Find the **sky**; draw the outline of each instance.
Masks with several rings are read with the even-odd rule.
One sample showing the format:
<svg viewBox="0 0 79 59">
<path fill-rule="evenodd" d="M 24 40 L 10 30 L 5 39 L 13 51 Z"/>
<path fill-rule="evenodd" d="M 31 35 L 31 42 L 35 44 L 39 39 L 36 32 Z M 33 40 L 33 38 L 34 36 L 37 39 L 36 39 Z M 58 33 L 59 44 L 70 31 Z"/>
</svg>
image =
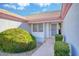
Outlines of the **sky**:
<svg viewBox="0 0 79 59">
<path fill-rule="evenodd" d="M 61 10 L 61 8 L 62 4 L 57 3 L 59 4 L 53 3 L 0 3 L 0 9 L 4 9 L 10 12 L 23 16 L 27 16 L 33 14 L 44 12 L 48 12 L 53 11 Z"/>
</svg>

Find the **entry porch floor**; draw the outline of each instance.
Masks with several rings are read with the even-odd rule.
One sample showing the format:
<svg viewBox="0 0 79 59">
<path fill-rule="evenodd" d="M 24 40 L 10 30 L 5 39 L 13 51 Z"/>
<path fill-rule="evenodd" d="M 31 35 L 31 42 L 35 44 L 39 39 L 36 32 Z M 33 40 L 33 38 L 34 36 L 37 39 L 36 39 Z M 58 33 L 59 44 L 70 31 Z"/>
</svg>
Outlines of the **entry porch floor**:
<svg viewBox="0 0 79 59">
<path fill-rule="evenodd" d="M 46 40 L 40 48 L 31 55 L 33 56 L 54 56 L 54 45 L 55 41 L 54 43 L 54 38 L 50 39 L 46 39 Z"/>
</svg>

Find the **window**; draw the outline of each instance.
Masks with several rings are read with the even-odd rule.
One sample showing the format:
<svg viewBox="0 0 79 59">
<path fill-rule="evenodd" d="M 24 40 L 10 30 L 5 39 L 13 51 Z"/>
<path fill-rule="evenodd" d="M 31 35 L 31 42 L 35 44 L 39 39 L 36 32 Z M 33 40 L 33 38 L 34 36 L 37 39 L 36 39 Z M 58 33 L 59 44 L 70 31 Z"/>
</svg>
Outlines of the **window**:
<svg viewBox="0 0 79 59">
<path fill-rule="evenodd" d="M 37 32 L 37 24 L 33 24 L 33 32 Z"/>
<path fill-rule="evenodd" d="M 43 24 L 41 22 L 38 26 L 38 30 L 39 32 L 43 32 Z"/>
<path fill-rule="evenodd" d="M 43 24 L 41 23 L 39 24 L 33 24 L 33 32 L 43 32 Z"/>
</svg>

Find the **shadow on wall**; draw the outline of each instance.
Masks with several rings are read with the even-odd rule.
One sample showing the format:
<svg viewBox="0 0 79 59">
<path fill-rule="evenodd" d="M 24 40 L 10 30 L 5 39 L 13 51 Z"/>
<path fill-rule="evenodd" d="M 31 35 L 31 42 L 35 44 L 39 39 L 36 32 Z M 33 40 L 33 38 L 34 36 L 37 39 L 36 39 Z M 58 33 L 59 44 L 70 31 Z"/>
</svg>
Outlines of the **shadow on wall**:
<svg viewBox="0 0 79 59">
<path fill-rule="evenodd" d="M 64 38 L 64 42 L 66 42 L 66 36 L 64 35 L 63 34 Z"/>
<path fill-rule="evenodd" d="M 27 23 L 23 23 L 18 27 L 23 29 L 29 31 L 28 26 L 28 24 Z"/>
<path fill-rule="evenodd" d="M 74 45 L 71 44 L 71 56 L 77 56 L 77 51 Z M 66 40 L 66 36 L 64 34 L 64 42 L 68 42 Z"/>
<path fill-rule="evenodd" d="M 77 51 L 75 47 L 76 46 L 71 45 L 71 50 L 72 48 L 71 53 L 72 51 L 72 56 L 77 56 Z"/>
<path fill-rule="evenodd" d="M 36 37 L 38 43 L 43 43 L 44 42 L 44 38 Z"/>
</svg>

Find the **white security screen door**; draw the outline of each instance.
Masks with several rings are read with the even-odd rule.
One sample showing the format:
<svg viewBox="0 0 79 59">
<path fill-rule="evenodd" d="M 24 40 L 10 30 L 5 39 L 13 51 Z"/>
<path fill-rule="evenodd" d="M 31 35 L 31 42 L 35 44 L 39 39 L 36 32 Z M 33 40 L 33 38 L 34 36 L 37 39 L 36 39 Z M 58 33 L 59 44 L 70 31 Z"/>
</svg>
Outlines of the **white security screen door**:
<svg viewBox="0 0 79 59">
<path fill-rule="evenodd" d="M 57 33 L 57 29 L 56 24 L 51 24 L 51 36 L 53 36 Z"/>
</svg>

